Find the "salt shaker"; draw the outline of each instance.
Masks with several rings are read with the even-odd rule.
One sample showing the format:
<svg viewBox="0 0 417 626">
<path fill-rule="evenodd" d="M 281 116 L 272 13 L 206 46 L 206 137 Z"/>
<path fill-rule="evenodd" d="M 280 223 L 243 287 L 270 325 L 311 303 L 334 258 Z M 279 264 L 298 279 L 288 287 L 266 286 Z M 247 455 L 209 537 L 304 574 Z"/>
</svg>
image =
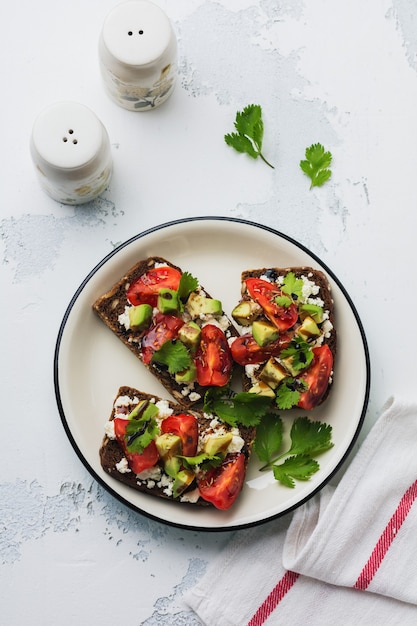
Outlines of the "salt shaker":
<svg viewBox="0 0 417 626">
<path fill-rule="evenodd" d="M 161 8 L 147 0 L 129 0 L 114 7 L 105 18 L 99 41 L 99 59 L 101 73 L 106 90 L 112 99 L 121 106 L 131 111 L 148 111 L 160 105 L 171 95 L 175 85 L 177 72 L 177 40 L 170 20 Z"/>
<path fill-rule="evenodd" d="M 86 203 L 101 194 L 109 183 L 112 172 L 112 161 L 109 137 L 104 126 L 91 109 L 76 102 L 65 101 L 53 104 L 42 111 L 36 119 L 33 126 L 30 144 L 31 155 L 41 186 L 47 194 L 61 203 L 74 205 Z"/>
</svg>

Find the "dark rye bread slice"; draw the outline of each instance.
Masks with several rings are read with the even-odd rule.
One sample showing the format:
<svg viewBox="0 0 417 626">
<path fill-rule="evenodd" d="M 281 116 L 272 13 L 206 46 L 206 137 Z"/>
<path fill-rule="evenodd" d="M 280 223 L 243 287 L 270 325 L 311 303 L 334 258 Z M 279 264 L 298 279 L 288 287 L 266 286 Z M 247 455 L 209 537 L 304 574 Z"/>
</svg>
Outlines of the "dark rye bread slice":
<svg viewBox="0 0 417 626">
<path fill-rule="evenodd" d="M 206 391 L 195 382 L 191 394 L 184 395 L 183 391 L 187 388 L 187 384 L 180 384 L 175 381 L 174 377 L 169 374 L 166 368 L 161 367 L 156 364 L 147 365 L 143 362 L 141 354 L 141 338 L 144 334 L 130 330 L 126 330 L 124 326 L 119 323 L 119 316 L 124 313 L 125 307 L 128 303 L 126 293 L 130 284 L 158 264 L 164 264 L 174 268 L 183 273 L 182 269 L 162 257 L 154 256 L 140 261 L 128 271 L 104 294 L 93 303 L 93 309 L 101 319 L 125 345 L 131 350 L 133 354 L 141 360 L 145 367 L 154 374 L 165 388 L 177 401 L 186 407 L 190 407 L 200 402 Z M 238 336 L 238 332 L 230 321 L 227 333 L 231 336 Z M 200 285 L 205 294 L 209 298 L 213 297 Z"/>
<path fill-rule="evenodd" d="M 186 493 L 195 492 L 196 484 L 191 485 L 179 498 L 175 499 L 165 491 L 167 485 L 157 483 L 161 480 L 146 479 L 140 480 L 137 475 L 132 472 L 120 472 L 117 466 L 125 457 L 122 449 L 116 440 L 105 434 L 99 452 L 101 465 L 104 471 L 118 481 L 138 491 L 182 504 L 213 507 L 210 503 L 200 497 L 195 501 L 188 502 Z M 127 397 L 131 399 L 132 403 L 124 407 L 123 411 L 126 415 L 133 410 L 137 403 L 133 401 L 136 397 L 139 401 L 146 400 L 153 402 L 160 402 L 161 398 L 138 390 L 128 386 L 121 386 L 115 397 L 109 420 L 113 420 L 116 414 L 115 404 L 118 398 Z M 241 451 L 245 454 L 245 471 L 249 461 L 255 436 L 255 428 L 239 426 L 239 434 L 245 442 Z M 202 411 L 187 410 L 187 414 L 193 415 L 198 419 L 200 436 L 205 432 L 212 432 L 211 422 L 214 416 L 208 417 Z M 184 413 L 184 408 L 173 402 L 165 401 L 173 411 L 173 415 Z M 161 466 L 161 476 L 165 475 L 165 482 L 169 482 L 169 478 L 163 471 Z M 222 423 L 226 431 L 231 428 Z"/>
<path fill-rule="evenodd" d="M 277 277 L 285 275 L 292 271 L 297 278 L 306 277 L 320 288 L 317 295 L 313 295 L 312 298 L 320 298 L 323 302 L 323 309 L 328 312 L 328 318 L 332 326 L 329 336 L 324 338 L 323 343 L 327 344 L 332 353 L 334 361 L 337 353 L 337 333 L 335 323 L 334 302 L 330 284 L 327 277 L 323 271 L 307 266 L 296 266 L 298 267 L 270 268 L 265 268 L 246 270 L 241 273 L 242 296 L 242 300 L 249 300 L 250 298 L 245 287 L 245 281 L 249 278 L 261 278 L 267 276 L 269 279 L 274 281 Z M 251 386 L 251 380 L 246 376 L 244 376 L 243 383 L 244 388 L 247 392 Z M 321 404 L 327 398 L 331 389 L 332 378 L 329 385 L 321 401 Z"/>
</svg>

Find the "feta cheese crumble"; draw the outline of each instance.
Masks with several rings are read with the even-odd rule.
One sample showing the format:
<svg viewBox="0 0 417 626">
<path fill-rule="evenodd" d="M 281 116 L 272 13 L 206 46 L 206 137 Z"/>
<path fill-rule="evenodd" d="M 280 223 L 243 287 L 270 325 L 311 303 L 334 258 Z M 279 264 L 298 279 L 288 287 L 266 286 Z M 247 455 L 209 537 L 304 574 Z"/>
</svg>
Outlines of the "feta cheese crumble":
<svg viewBox="0 0 417 626">
<path fill-rule="evenodd" d="M 128 330 L 130 329 L 130 321 L 129 314 L 128 312 L 131 307 L 129 306 L 125 306 L 124 312 L 118 316 L 118 321 L 120 325 L 124 326 L 125 329 Z"/>
<path fill-rule="evenodd" d="M 127 461 L 126 457 L 123 457 L 115 466 L 117 470 L 121 473 L 127 473 L 131 472 L 131 470 L 128 465 L 128 461 Z"/>
</svg>

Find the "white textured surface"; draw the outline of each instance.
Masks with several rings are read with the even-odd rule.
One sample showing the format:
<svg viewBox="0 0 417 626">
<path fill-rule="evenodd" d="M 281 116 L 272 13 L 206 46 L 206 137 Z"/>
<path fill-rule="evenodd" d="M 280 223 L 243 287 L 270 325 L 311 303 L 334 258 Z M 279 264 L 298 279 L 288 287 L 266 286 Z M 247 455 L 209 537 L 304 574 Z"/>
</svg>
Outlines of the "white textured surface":
<svg viewBox="0 0 417 626">
<path fill-rule="evenodd" d="M 186 532 L 151 521 L 126 509 L 94 483 L 72 450 L 60 422 L 54 396 L 52 366 L 57 331 L 70 298 L 90 269 L 119 243 L 156 224 L 185 216 L 212 215 L 239 217 L 264 223 L 300 241 L 330 266 L 352 296 L 367 332 L 372 364 L 371 397 L 363 434 L 367 432 L 389 394 L 414 396 L 414 330 L 404 331 L 404 322 L 417 307 L 414 273 L 417 261 L 415 241 L 415 138 L 417 134 L 417 52 L 416 9 L 413 0 L 378 0 L 329 3 L 325 0 L 243 0 L 157 2 L 172 19 L 179 42 L 179 79 L 173 96 L 156 111 L 134 114 L 120 108 L 105 96 L 98 69 L 97 46 L 103 19 L 115 3 L 110 0 L 75 0 L 71 3 L 25 0 L 0 6 L 0 22 L 7 25 L 1 39 L 2 96 L 0 245 L 1 325 L 2 452 L 0 463 L 0 551 L 3 623 L 12 625 L 135 624 L 195 624 L 180 601 L 185 588 L 195 583 L 231 535 Z M 112 147 L 115 174 L 104 196 L 82 207 L 65 207 L 48 198 L 38 186 L 29 154 L 29 139 L 34 118 L 46 105 L 60 100 L 76 100 L 90 107 L 107 128 Z M 264 151 L 276 170 L 231 151 L 222 139 L 232 129 L 235 113 L 249 103 L 262 104 L 265 127 Z M 333 177 L 325 187 L 313 191 L 297 165 L 307 146 L 318 140 L 334 153 Z"/>
</svg>

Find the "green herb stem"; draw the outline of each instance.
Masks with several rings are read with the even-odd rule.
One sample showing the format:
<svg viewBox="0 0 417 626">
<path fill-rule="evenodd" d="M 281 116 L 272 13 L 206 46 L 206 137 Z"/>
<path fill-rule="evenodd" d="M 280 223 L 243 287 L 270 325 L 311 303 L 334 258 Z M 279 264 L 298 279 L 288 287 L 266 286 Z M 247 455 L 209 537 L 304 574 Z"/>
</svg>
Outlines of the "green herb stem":
<svg viewBox="0 0 417 626">
<path fill-rule="evenodd" d="M 260 151 L 259 154 L 259 155 L 264 162 L 270 167 L 273 169 L 275 169 L 273 165 L 269 162 L 267 160 Z"/>
</svg>

